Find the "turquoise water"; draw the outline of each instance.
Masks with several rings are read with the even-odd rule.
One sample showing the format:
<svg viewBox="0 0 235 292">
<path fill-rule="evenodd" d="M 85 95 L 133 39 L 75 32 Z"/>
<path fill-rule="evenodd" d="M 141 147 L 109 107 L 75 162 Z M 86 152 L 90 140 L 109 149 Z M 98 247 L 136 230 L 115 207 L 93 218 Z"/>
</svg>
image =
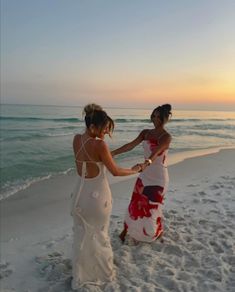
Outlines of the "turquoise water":
<svg viewBox="0 0 235 292">
<path fill-rule="evenodd" d="M 72 142 L 74 134 L 83 132 L 85 128 L 82 115 L 82 108 L 76 107 L 38 106 L 26 105 L 1 105 L 1 133 L 0 137 L 1 151 L 1 198 L 15 193 L 19 190 L 26 187 L 35 181 L 41 180 L 62 173 L 66 173 L 74 170 L 74 161 L 72 149 Z M 166 126 L 173 137 L 170 153 L 180 152 L 190 150 L 206 149 L 216 147 L 235 146 L 235 112 L 179 111 L 173 111 L 173 116 L 171 121 Z M 105 139 L 112 149 L 117 147 L 135 138 L 142 129 L 152 127 L 149 118 L 152 110 L 106 108 L 107 112 L 115 121 L 115 130 L 112 139 Z M 131 152 L 122 155 L 117 158 L 119 162 L 127 158 L 142 156 L 142 150 L 140 145 Z"/>
</svg>

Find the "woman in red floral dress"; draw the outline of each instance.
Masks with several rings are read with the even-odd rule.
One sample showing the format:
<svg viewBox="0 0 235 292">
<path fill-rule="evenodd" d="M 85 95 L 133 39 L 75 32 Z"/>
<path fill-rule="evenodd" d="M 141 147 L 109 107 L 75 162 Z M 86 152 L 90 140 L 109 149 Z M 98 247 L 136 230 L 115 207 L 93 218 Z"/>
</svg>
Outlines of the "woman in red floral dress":
<svg viewBox="0 0 235 292">
<path fill-rule="evenodd" d="M 135 184 L 131 199 L 124 222 L 124 229 L 120 235 L 120 238 L 123 242 L 127 233 L 133 238 L 138 241 L 148 242 L 152 242 L 161 235 L 163 231 L 162 214 L 162 207 L 163 201 L 168 185 L 169 180 L 167 166 L 167 155 L 169 146 L 171 142 L 171 135 L 165 130 L 164 126 L 168 121 L 171 115 L 171 105 L 165 104 L 154 109 L 151 115 L 151 120 L 155 128 L 151 129 L 146 129 L 141 132 L 136 139 L 129 143 L 124 145 L 116 150 L 112 151 L 112 156 L 132 150 L 135 147 L 142 142 L 144 150 L 145 164 L 147 166 L 139 175 Z"/>
</svg>

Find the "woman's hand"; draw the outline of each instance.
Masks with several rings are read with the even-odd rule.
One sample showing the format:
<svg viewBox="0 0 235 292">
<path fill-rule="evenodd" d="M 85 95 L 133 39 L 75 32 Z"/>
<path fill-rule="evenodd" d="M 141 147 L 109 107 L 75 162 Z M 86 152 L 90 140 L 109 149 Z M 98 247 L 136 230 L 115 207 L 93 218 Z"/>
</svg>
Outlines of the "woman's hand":
<svg viewBox="0 0 235 292">
<path fill-rule="evenodd" d="M 148 166 L 144 163 L 139 163 L 135 165 L 132 167 L 132 171 L 133 170 L 137 172 L 141 172 Z"/>
<path fill-rule="evenodd" d="M 140 171 L 144 171 L 146 167 L 148 167 L 150 165 L 145 162 L 144 162 L 139 165 L 141 165 L 141 169 L 143 169 Z"/>
<path fill-rule="evenodd" d="M 134 165 L 131 169 L 137 172 L 141 172 L 142 170 L 142 168 L 140 164 L 135 164 L 137 165 Z"/>
</svg>

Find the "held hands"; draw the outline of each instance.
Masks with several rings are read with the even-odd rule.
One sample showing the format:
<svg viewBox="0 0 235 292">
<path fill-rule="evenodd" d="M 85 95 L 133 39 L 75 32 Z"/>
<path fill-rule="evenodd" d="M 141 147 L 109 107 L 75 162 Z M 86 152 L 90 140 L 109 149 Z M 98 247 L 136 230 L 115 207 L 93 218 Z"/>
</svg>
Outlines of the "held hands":
<svg viewBox="0 0 235 292">
<path fill-rule="evenodd" d="M 151 164 L 152 164 L 152 160 L 150 159 L 145 159 L 144 163 L 137 164 L 132 167 L 132 171 L 133 170 L 137 172 L 143 172 L 141 171 L 145 170 L 145 168 Z"/>
<path fill-rule="evenodd" d="M 131 169 L 137 173 L 137 172 L 141 172 L 142 171 L 141 168 L 140 164 L 135 164 L 137 165 L 134 165 Z"/>
<path fill-rule="evenodd" d="M 139 163 L 141 164 L 137 164 L 132 167 L 132 171 L 133 170 L 137 172 L 141 172 L 148 166 L 144 163 Z"/>
</svg>

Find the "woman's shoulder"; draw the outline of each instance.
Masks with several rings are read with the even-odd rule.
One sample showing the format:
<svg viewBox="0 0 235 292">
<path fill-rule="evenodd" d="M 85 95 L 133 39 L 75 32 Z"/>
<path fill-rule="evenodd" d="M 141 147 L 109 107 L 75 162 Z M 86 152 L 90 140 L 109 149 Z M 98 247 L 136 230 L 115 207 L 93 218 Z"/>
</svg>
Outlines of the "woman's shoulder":
<svg viewBox="0 0 235 292">
<path fill-rule="evenodd" d="M 165 130 L 164 131 L 160 136 L 159 139 L 160 139 L 165 142 L 171 142 L 172 138 L 171 134 Z"/>
<path fill-rule="evenodd" d="M 75 134 L 73 139 L 76 140 L 81 138 L 81 134 Z"/>
<path fill-rule="evenodd" d="M 146 135 L 148 135 L 149 134 L 151 130 L 149 129 L 144 129 L 140 132 L 139 137 L 140 135 L 143 139 L 144 141 L 146 139 Z"/>
<path fill-rule="evenodd" d="M 96 139 L 95 138 L 94 143 L 97 148 L 103 149 L 107 147 L 108 147 L 105 141 L 101 139 Z"/>
<path fill-rule="evenodd" d="M 74 146 L 79 144 L 81 139 L 81 134 L 75 134 L 73 140 L 73 144 Z"/>
<path fill-rule="evenodd" d="M 95 139 L 93 142 L 92 146 L 93 152 L 94 152 L 100 157 L 101 155 L 110 151 L 108 146 L 106 142 L 103 140 L 99 139 Z"/>
<path fill-rule="evenodd" d="M 165 129 L 165 136 L 168 138 L 172 138 L 171 134 L 167 131 Z"/>
</svg>

